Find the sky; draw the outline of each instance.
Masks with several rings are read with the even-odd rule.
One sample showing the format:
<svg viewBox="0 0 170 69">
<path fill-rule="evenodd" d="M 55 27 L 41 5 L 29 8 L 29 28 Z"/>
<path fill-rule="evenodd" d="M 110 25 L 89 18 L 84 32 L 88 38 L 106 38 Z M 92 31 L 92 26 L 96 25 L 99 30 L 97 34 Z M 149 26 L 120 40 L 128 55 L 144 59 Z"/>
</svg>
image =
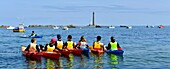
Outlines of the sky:
<svg viewBox="0 0 170 69">
<path fill-rule="evenodd" d="M 19 24 L 23 23 L 26 25 L 36 24 L 45 25 L 50 25 L 48 24 L 57 25 L 70 25 L 70 24 L 78 26 L 85 26 L 90 24 L 92 20 L 92 13 L 95 12 L 95 23 L 98 25 L 108 25 L 106 26 L 113 25 L 115 26 L 124 25 L 169 25 L 170 23 L 170 0 L 1 0 L 0 3 L 0 25 L 10 25 L 15 26 Z"/>
</svg>

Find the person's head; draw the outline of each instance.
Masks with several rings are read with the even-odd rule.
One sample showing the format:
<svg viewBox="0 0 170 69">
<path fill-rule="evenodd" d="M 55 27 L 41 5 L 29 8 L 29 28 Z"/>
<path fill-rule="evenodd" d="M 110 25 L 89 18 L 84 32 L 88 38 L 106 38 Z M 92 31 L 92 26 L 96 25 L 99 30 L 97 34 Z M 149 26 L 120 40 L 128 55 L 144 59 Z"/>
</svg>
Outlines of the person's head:
<svg viewBox="0 0 170 69">
<path fill-rule="evenodd" d="M 50 44 L 55 44 L 56 40 L 55 38 L 52 38 L 50 42 Z"/>
<path fill-rule="evenodd" d="M 68 35 L 67 39 L 70 40 L 72 39 L 72 36 L 70 35 Z"/>
<path fill-rule="evenodd" d="M 86 42 L 86 40 L 84 36 L 85 35 L 81 36 L 80 41 L 85 42 Z"/>
<path fill-rule="evenodd" d="M 61 35 L 59 34 L 57 34 L 57 39 L 60 40 L 61 39 Z"/>
<path fill-rule="evenodd" d="M 111 39 L 111 42 L 115 42 L 115 39 L 112 35 L 110 39 Z"/>
<path fill-rule="evenodd" d="M 97 41 L 100 41 L 101 40 L 101 36 L 97 36 Z"/>
<path fill-rule="evenodd" d="M 32 43 L 36 43 L 36 39 L 34 38 L 32 38 L 31 41 Z"/>
<path fill-rule="evenodd" d="M 31 32 L 34 33 L 34 31 Z"/>
</svg>

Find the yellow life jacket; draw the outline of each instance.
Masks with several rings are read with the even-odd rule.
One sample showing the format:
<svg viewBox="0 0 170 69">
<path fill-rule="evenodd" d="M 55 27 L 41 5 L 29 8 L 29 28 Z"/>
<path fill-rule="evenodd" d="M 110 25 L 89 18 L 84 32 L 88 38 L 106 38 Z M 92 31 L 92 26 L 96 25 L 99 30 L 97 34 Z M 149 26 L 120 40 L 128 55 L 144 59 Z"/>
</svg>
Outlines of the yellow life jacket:
<svg viewBox="0 0 170 69">
<path fill-rule="evenodd" d="M 63 47 L 63 41 L 57 41 L 57 48 L 62 49 Z"/>
<path fill-rule="evenodd" d="M 55 51 L 55 46 L 50 47 L 49 43 L 47 46 L 47 48 L 46 52 L 53 52 L 54 49 Z"/>
<path fill-rule="evenodd" d="M 94 45 L 94 49 L 100 49 L 101 47 L 99 42 L 95 42 Z"/>
<path fill-rule="evenodd" d="M 67 49 L 73 49 L 73 43 L 75 42 L 71 41 L 67 41 Z"/>
</svg>

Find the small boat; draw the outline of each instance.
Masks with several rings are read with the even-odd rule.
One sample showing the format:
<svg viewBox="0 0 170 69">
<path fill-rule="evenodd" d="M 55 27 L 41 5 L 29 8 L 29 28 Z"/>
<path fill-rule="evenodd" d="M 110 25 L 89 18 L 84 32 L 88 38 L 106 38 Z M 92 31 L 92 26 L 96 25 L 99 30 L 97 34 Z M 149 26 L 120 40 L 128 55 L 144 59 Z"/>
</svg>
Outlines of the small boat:
<svg viewBox="0 0 170 69">
<path fill-rule="evenodd" d="M 162 25 L 158 26 L 158 28 L 165 28 L 163 27 L 165 26 Z"/>
<path fill-rule="evenodd" d="M 15 27 L 10 26 L 6 29 L 15 29 Z"/>
<path fill-rule="evenodd" d="M 114 26 L 110 26 L 107 28 L 116 28 Z"/>
<path fill-rule="evenodd" d="M 122 50 L 108 50 L 105 52 L 117 55 L 123 55 L 124 51 Z"/>
<path fill-rule="evenodd" d="M 63 30 L 68 30 L 68 27 L 63 27 Z"/>
<path fill-rule="evenodd" d="M 55 26 L 57 27 L 53 27 L 53 29 L 59 29 L 59 27 Z"/>
<path fill-rule="evenodd" d="M 70 53 L 74 54 L 75 55 L 81 55 L 82 51 L 81 49 L 69 49 Z"/>
<path fill-rule="evenodd" d="M 60 53 L 54 52 L 42 52 L 42 56 L 46 58 L 59 59 L 61 55 Z"/>
<path fill-rule="evenodd" d="M 127 29 L 132 29 L 132 26 L 126 26 Z"/>
<path fill-rule="evenodd" d="M 13 28 L 13 32 L 25 32 L 24 25 L 23 24 L 19 24 L 19 27 L 18 27 L 14 29 Z"/>
</svg>

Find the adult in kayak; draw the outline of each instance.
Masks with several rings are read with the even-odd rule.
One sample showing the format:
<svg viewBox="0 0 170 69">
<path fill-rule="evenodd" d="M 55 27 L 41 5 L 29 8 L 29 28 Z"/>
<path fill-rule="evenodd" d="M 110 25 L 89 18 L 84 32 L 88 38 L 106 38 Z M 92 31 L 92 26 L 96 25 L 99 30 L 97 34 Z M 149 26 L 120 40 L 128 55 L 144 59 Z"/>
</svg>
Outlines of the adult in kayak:
<svg viewBox="0 0 170 69">
<path fill-rule="evenodd" d="M 26 51 L 30 52 L 28 53 L 33 53 L 40 52 L 39 46 L 36 44 L 36 40 L 37 39 L 33 38 L 31 39 L 31 43 L 29 44 L 25 50 Z"/>
<path fill-rule="evenodd" d="M 38 35 L 33 32 L 35 31 L 32 31 L 31 36 L 36 36 Z"/>
<path fill-rule="evenodd" d="M 71 49 L 75 48 L 76 43 L 71 40 L 72 38 L 72 36 L 70 35 L 68 35 L 67 40 L 64 44 L 64 49 Z"/>
<path fill-rule="evenodd" d="M 52 52 L 55 51 L 56 47 L 55 45 L 56 41 L 55 37 L 54 39 L 53 37 L 50 42 L 51 43 L 46 44 L 44 48 L 44 51 L 48 52 Z"/>
<path fill-rule="evenodd" d="M 82 50 L 88 48 L 89 47 L 84 36 L 81 36 L 81 37 L 77 45 L 77 48 L 82 49 Z"/>
<path fill-rule="evenodd" d="M 58 41 L 56 41 L 55 47 L 56 45 L 56 50 L 62 50 L 63 48 L 64 43 L 61 39 L 61 35 L 59 33 L 57 36 Z"/>
<path fill-rule="evenodd" d="M 118 42 L 116 42 L 114 37 L 113 36 L 109 39 L 111 39 L 110 43 L 108 43 L 108 47 L 105 48 L 108 50 L 122 50 L 122 48 L 120 47 Z"/>
<path fill-rule="evenodd" d="M 97 41 L 93 42 L 93 49 L 96 50 L 104 50 L 104 45 L 101 41 L 100 43 L 101 37 L 102 36 L 97 36 Z"/>
</svg>

